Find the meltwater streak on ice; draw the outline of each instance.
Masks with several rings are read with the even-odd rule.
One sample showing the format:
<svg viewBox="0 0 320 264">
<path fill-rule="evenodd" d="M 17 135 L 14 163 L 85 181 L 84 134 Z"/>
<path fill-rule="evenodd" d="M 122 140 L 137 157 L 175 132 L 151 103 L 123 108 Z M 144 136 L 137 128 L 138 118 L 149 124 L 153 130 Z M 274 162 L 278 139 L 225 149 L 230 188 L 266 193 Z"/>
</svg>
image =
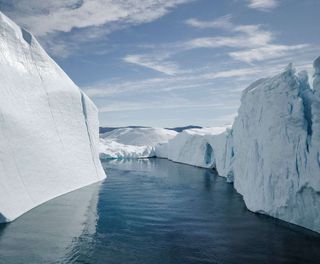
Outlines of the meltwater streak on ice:
<svg viewBox="0 0 320 264">
<path fill-rule="evenodd" d="M 79 89 L 53 60 L 44 51 L 32 34 L 21 28 L 0 12 L 0 78 L 1 86 L 0 109 L 0 190 L 0 222 L 11 221 L 27 211 L 53 198 L 71 191 L 104 179 L 105 175 L 100 162 L 98 152 L 99 137 L 98 132 L 98 116 L 97 109 L 90 99 L 81 93 Z"/>
<path fill-rule="evenodd" d="M 320 263 L 320 235 L 266 216 L 253 214 L 247 210 L 240 195 L 236 193 L 232 185 L 226 183 L 225 179 L 216 175 L 214 171 L 171 162 L 163 159 L 150 159 L 152 160 L 116 161 L 102 163 L 110 175 L 108 180 L 100 184 L 79 190 L 53 200 L 29 212 L 14 222 L 4 226 L 2 230 L 0 225 L 0 264 L 53 263 L 121 264 L 126 263 L 134 264 L 219 263 L 270 263 L 277 264 Z"/>
</svg>

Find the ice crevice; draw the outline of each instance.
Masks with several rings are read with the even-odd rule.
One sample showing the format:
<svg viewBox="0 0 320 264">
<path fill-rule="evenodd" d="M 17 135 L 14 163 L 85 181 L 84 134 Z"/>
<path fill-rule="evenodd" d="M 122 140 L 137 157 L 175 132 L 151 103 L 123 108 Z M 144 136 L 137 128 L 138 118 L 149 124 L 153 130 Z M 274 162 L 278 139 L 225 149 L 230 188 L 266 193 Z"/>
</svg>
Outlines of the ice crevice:
<svg viewBox="0 0 320 264">
<path fill-rule="evenodd" d="M 98 172 L 95 159 L 94 158 L 94 154 L 95 156 L 96 152 L 93 148 L 93 141 L 91 137 L 90 130 L 88 122 L 88 114 L 87 109 L 85 96 L 83 92 L 81 91 L 80 90 L 81 99 L 81 103 L 82 113 L 83 115 L 86 128 L 87 135 L 89 143 L 91 154 L 92 152 L 92 161 L 94 166 L 97 173 L 97 174 L 96 174 L 98 178 Z"/>
<path fill-rule="evenodd" d="M 27 44 L 31 45 L 32 39 L 32 34 L 23 28 L 21 30 L 23 38 L 27 43 Z"/>
<path fill-rule="evenodd" d="M 214 154 L 212 146 L 208 143 L 206 143 L 205 152 L 205 162 L 207 165 L 211 165 L 211 166 L 215 167 L 215 164 L 213 158 L 214 160 Z"/>
</svg>

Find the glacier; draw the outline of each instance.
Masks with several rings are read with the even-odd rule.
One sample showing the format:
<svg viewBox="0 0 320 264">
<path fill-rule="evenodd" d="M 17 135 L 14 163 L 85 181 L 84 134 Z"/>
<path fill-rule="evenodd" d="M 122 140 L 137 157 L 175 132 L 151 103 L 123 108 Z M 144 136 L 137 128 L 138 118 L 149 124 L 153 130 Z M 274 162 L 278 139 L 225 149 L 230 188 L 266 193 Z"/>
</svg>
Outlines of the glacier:
<svg viewBox="0 0 320 264">
<path fill-rule="evenodd" d="M 63 71 L 46 53 L 32 34 L 18 26 L 4 14 L 0 13 L 0 73 L 1 87 L 0 112 L 0 222 L 10 222 L 29 210 L 51 199 L 74 190 L 101 180 L 106 177 L 99 159 L 99 141 L 97 108 L 92 102 L 70 79 Z"/>
<path fill-rule="evenodd" d="M 172 130 L 161 128 L 150 128 L 146 127 L 140 128 L 141 127 L 135 128 L 126 127 L 124 128 L 119 128 L 112 131 L 100 134 L 100 138 L 112 140 L 124 145 L 145 146 L 154 146 L 160 143 L 164 143 L 173 138 L 178 134 L 177 132 Z"/>
<path fill-rule="evenodd" d="M 109 159 L 129 159 L 148 158 L 155 157 L 155 146 L 158 144 L 163 144 L 174 138 L 178 133 L 172 130 L 160 128 L 132 128 L 128 127 L 126 128 L 119 128 L 112 131 L 100 134 L 100 145 L 99 150 L 100 154 L 100 158 L 104 160 Z"/>
<path fill-rule="evenodd" d="M 156 145 L 155 152 L 156 157 L 163 158 L 167 158 L 173 161 L 187 164 L 199 167 L 208 168 L 214 168 L 219 167 L 220 171 L 222 171 L 222 167 L 224 163 L 223 159 L 225 157 L 223 149 L 226 144 L 226 138 L 223 133 L 226 131 L 226 127 L 211 127 L 213 128 L 192 129 L 186 130 L 180 133 L 171 140 L 166 143 Z"/>
<path fill-rule="evenodd" d="M 320 88 L 320 57 L 314 61 L 315 75 L 314 73 L 313 88 L 309 83 L 307 72 L 303 71 L 297 74 L 291 63 L 283 72 L 273 77 L 260 79 L 243 91 L 239 110 L 232 127 L 221 133 L 217 133 L 219 129 L 213 132 L 197 130 L 186 131 L 178 135 L 166 144 L 160 144 L 155 147 L 156 156 L 201 167 L 216 169 L 219 175 L 226 177 L 229 182 L 233 182 L 235 189 L 242 195 L 247 208 L 253 212 L 265 214 L 315 231 L 320 233 Z"/>
<path fill-rule="evenodd" d="M 100 144 L 99 149 L 100 155 L 100 159 L 104 160 L 113 159 L 133 159 L 148 158 L 155 157 L 155 154 L 154 147 L 150 146 L 139 146 L 122 144 L 110 139 L 100 139 Z"/>
</svg>

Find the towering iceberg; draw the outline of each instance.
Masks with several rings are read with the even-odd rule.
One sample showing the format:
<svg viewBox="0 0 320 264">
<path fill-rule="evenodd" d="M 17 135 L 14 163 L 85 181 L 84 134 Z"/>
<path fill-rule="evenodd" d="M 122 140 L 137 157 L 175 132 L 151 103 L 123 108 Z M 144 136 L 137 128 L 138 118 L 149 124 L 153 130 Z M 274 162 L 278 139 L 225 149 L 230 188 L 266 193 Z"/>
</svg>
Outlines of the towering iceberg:
<svg viewBox="0 0 320 264">
<path fill-rule="evenodd" d="M 242 194 L 245 202 L 249 210 L 266 214 L 320 232 L 320 165 L 319 161 L 320 141 L 320 110 L 316 84 L 313 91 L 310 86 L 305 72 L 296 75 L 293 66 L 289 65 L 285 71 L 275 77 L 261 80 L 248 87 L 243 93 L 239 112 L 233 126 L 233 139 L 235 159 L 232 165 L 232 170 L 234 174 L 234 185 L 238 192 Z"/>
<path fill-rule="evenodd" d="M 74 84 L 57 64 L 46 54 L 32 34 L 18 26 L 0 12 L 0 87 L 1 91 L 0 104 L 0 222 L 5 222 L 13 220 L 25 212 L 42 203 L 60 195 L 101 180 L 105 178 L 105 174 L 100 163 L 98 151 L 99 138 L 97 109 L 88 97 Z"/>
<path fill-rule="evenodd" d="M 320 90 L 320 57 L 314 63 L 315 72 L 313 84 L 313 89 L 309 86 L 308 75 L 304 71 L 297 74 L 291 63 L 284 72 L 271 78 L 258 80 L 243 91 L 240 108 L 231 130 L 218 135 L 211 133 L 203 135 L 202 133 L 182 133 L 172 140 L 165 146 L 156 146 L 156 155 L 166 157 L 172 160 L 198 166 L 210 168 L 216 168 L 219 174 L 227 177 L 229 181 L 234 181 L 235 188 L 241 194 L 249 210 L 265 214 L 320 232 Z"/>
</svg>

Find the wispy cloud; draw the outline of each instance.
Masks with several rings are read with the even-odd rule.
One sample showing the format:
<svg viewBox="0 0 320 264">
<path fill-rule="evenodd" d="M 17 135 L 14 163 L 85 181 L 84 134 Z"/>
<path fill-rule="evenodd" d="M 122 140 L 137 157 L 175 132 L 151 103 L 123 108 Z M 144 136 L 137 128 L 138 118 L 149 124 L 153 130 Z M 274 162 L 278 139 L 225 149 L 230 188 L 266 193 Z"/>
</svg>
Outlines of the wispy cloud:
<svg viewBox="0 0 320 264">
<path fill-rule="evenodd" d="M 144 47 L 145 53 L 142 54 L 128 55 L 123 58 L 124 61 L 142 66 L 168 75 L 172 75 L 186 73 L 186 71 L 181 69 L 172 59 L 175 55 L 190 50 L 202 48 L 229 48 L 233 50 L 226 53 L 233 59 L 240 60 L 246 62 L 258 61 L 263 59 L 263 56 L 249 56 L 245 57 L 235 52 L 248 52 L 256 49 L 260 50 L 267 49 L 269 53 L 274 52 L 269 57 L 265 56 L 265 58 L 277 57 L 281 49 L 282 54 L 285 52 L 284 48 L 288 47 L 288 52 L 299 47 L 295 46 L 278 46 L 272 43 L 274 38 L 272 32 L 265 30 L 262 25 L 236 25 L 232 23 L 232 15 L 227 15 L 210 21 L 204 21 L 197 19 L 190 19 L 185 22 L 188 26 L 200 29 L 213 28 L 218 28 L 224 31 L 226 34 L 207 37 L 196 38 L 180 42 L 160 44 L 153 46 L 152 45 Z"/>
<path fill-rule="evenodd" d="M 262 11 L 267 11 L 276 8 L 280 3 L 280 1 L 278 0 L 249 0 L 249 4 L 248 6 L 253 9 L 261 10 Z"/>
<path fill-rule="evenodd" d="M 286 56 L 292 52 L 302 51 L 309 47 L 311 45 L 306 44 L 294 45 L 275 45 L 269 44 L 271 45 L 268 45 L 252 49 L 240 51 L 230 52 L 229 55 L 233 58 L 242 61 L 250 63 L 253 61 L 262 61 Z"/>
<path fill-rule="evenodd" d="M 273 40 L 273 35 L 270 31 L 263 29 L 263 25 L 237 25 L 232 22 L 232 15 L 228 15 L 209 21 L 204 21 L 197 19 L 192 18 L 186 21 L 186 24 L 192 27 L 201 29 L 210 28 L 219 28 L 230 34 L 229 35 L 199 38 L 193 39 L 185 43 L 187 47 L 188 45 L 191 48 L 207 48 L 228 47 L 237 48 L 250 47 L 254 47 L 266 45 Z"/>
<path fill-rule="evenodd" d="M 249 76 L 253 76 L 263 72 L 265 71 L 258 67 L 254 67 L 252 68 L 233 69 L 229 70 L 223 71 L 221 71 L 204 74 L 204 78 L 210 79 L 225 78 L 233 78 L 240 77 L 245 78 Z"/>
<path fill-rule="evenodd" d="M 125 1 L 109 0 L 58 0 L 54 1 L 48 0 L 10 0 L 10 4 L 5 0 L 0 0 L 0 7 L 4 3 L 6 7 L 5 12 L 19 24 L 28 29 L 39 38 L 41 42 L 50 53 L 58 57 L 66 57 L 79 50 L 82 44 L 95 41 L 115 31 L 123 29 L 132 26 L 151 22 L 165 15 L 177 6 L 194 0 L 129 0 Z"/>
<path fill-rule="evenodd" d="M 198 28 L 220 28 L 225 30 L 230 35 L 224 36 L 219 36 L 199 38 L 193 39 L 186 42 L 184 44 L 187 49 L 204 48 L 214 48 L 225 47 L 235 49 L 234 51 L 226 52 L 231 58 L 242 61 L 247 63 L 251 63 L 255 61 L 261 61 L 286 56 L 293 52 L 309 47 L 309 45 L 304 43 L 296 45 L 291 45 L 277 44 L 274 35 L 271 31 L 267 30 L 261 25 L 236 25 L 231 22 L 231 16 L 230 15 L 211 21 L 203 21 L 195 19 L 187 20 L 187 25 Z"/>
<path fill-rule="evenodd" d="M 221 47 L 238 48 L 253 48 L 267 45 L 273 40 L 273 36 L 272 32 L 263 29 L 262 25 L 236 25 L 231 22 L 231 16 L 229 15 L 212 21 L 202 21 L 196 19 L 197 23 L 188 23 L 189 26 L 200 28 L 208 28 L 214 26 L 215 27 L 221 24 L 221 21 L 224 21 L 221 28 L 225 30 L 230 35 L 224 36 L 219 36 L 199 38 L 193 39 L 185 43 L 186 47 L 193 48 L 216 48 Z"/>
<path fill-rule="evenodd" d="M 178 71 L 178 66 L 174 63 L 169 61 L 165 61 L 165 59 L 161 57 L 157 56 L 137 55 L 129 55 L 125 57 L 122 59 L 126 62 L 134 64 L 154 70 L 168 75 L 175 75 Z"/>
<path fill-rule="evenodd" d="M 14 14 L 16 20 L 28 27 L 35 35 L 40 36 L 55 32 L 69 32 L 74 28 L 85 28 L 93 26 L 100 26 L 113 23 L 138 24 L 154 21 L 167 13 L 176 6 L 183 3 L 189 2 L 191 0 L 130 0 L 126 1 L 104 0 L 73 0 L 69 1 L 57 0 L 59 1 L 44 0 L 40 1 L 36 0 L 13 0 Z"/>
<path fill-rule="evenodd" d="M 110 102 L 107 106 L 102 107 L 98 110 L 102 113 L 115 112 L 136 111 L 152 109 L 169 109 L 190 108 L 206 108 L 217 109 L 215 108 L 224 109 L 235 109 L 234 105 L 226 105 L 222 103 L 218 103 L 208 102 L 204 103 L 198 102 L 198 103 L 193 100 L 185 101 L 187 100 L 178 101 L 180 100 L 168 100 L 153 102 L 148 101 L 142 102 L 120 101 L 114 101 Z"/>
<path fill-rule="evenodd" d="M 219 28 L 228 29 L 232 27 L 231 18 L 233 17 L 230 15 L 226 15 L 212 21 L 202 21 L 195 18 L 191 18 L 185 21 L 185 25 L 186 24 L 190 26 L 201 29 L 212 28 Z"/>
</svg>

